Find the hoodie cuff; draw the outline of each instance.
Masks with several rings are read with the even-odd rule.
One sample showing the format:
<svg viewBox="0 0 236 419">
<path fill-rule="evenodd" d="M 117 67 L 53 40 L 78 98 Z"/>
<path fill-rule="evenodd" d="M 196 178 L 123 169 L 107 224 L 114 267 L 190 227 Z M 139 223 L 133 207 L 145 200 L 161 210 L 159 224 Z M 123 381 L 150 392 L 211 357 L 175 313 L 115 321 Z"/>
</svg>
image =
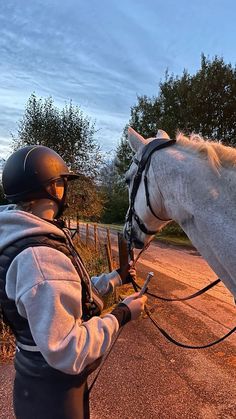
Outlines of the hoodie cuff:
<svg viewBox="0 0 236 419">
<path fill-rule="evenodd" d="M 126 304 L 120 302 L 110 314 L 114 315 L 118 321 L 119 325 L 119 327 L 123 326 L 131 320 L 131 312 L 129 308 Z"/>
<path fill-rule="evenodd" d="M 122 285 L 122 281 L 120 276 L 116 270 L 113 271 L 107 274 L 103 274 L 98 277 L 92 277 L 91 280 L 92 284 L 101 295 L 105 295 L 114 292 L 115 288 Z"/>
</svg>

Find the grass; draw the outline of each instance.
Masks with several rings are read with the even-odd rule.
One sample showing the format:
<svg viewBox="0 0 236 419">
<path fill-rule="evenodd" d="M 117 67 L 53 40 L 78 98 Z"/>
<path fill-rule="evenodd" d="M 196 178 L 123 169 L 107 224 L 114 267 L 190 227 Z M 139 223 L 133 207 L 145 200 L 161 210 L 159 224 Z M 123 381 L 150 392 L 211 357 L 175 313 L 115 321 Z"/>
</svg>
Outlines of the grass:
<svg viewBox="0 0 236 419">
<path fill-rule="evenodd" d="M 9 362 L 13 359 L 15 352 L 15 339 L 9 327 L 6 326 L 1 317 L 0 319 L 0 362 L 5 362 L 5 363 Z"/>
<path fill-rule="evenodd" d="M 155 239 L 164 243 L 169 244 L 175 245 L 179 246 L 192 248 L 193 246 L 190 240 L 189 239 L 179 226 L 174 222 L 173 222 L 168 225 L 160 232 L 155 235 Z M 114 229 L 118 231 L 122 231 L 123 229 L 123 225 L 121 224 L 99 224 L 99 226 L 101 226 L 105 228 L 109 228 Z M 91 223 L 89 224 L 93 224 L 95 223 Z"/>
<path fill-rule="evenodd" d="M 187 237 L 181 236 L 174 236 L 158 233 L 155 237 L 157 240 L 167 244 L 171 244 L 184 247 L 188 247 L 192 248 L 193 246 L 191 242 Z"/>
<path fill-rule="evenodd" d="M 96 225 L 101 227 L 114 229 L 119 231 L 123 231 L 123 226 L 125 225 L 121 224 L 108 224 L 93 222 L 87 221 L 89 222 L 82 221 L 81 222 L 85 224 L 87 223 L 91 225 Z"/>
<path fill-rule="evenodd" d="M 155 235 L 155 239 L 164 243 L 169 244 L 185 247 L 193 248 L 193 246 L 191 242 L 179 225 L 176 222 L 172 221 L 158 233 Z M 88 224 L 101 226 L 101 227 L 113 229 L 119 231 L 123 231 L 123 228 L 124 224 L 109 224 L 90 222 L 88 220 Z M 82 222 L 86 223 L 86 220 Z"/>
<path fill-rule="evenodd" d="M 111 228 L 115 229 L 119 231 L 123 231 L 123 224 L 98 224 L 105 228 Z"/>
<path fill-rule="evenodd" d="M 179 246 L 189 247 L 193 247 L 192 243 L 191 242 L 185 233 L 182 229 L 176 222 L 173 221 L 170 223 L 165 227 L 160 232 L 155 235 L 156 239 L 163 242 L 167 244 L 173 244 Z"/>
<path fill-rule="evenodd" d="M 95 250 L 94 245 L 92 241 L 86 246 L 83 242 L 75 238 L 74 242 L 83 261 L 91 277 L 92 276 L 99 275 L 104 272 L 108 271 L 108 264 L 107 260 L 104 246 L 98 246 L 98 250 Z"/>
</svg>

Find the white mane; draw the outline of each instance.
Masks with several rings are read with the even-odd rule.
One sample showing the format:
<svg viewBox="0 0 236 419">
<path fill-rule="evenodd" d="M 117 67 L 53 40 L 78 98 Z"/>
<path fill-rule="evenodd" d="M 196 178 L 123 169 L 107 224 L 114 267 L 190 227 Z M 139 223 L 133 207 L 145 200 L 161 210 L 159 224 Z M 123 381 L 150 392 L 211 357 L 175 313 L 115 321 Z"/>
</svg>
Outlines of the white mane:
<svg viewBox="0 0 236 419">
<path fill-rule="evenodd" d="M 219 142 L 215 141 L 204 140 L 203 138 L 198 135 L 193 134 L 189 137 L 184 136 L 181 132 L 177 136 L 176 140 L 178 144 L 186 148 L 188 148 L 200 154 L 203 158 L 207 158 L 212 167 L 217 170 L 222 166 L 225 167 L 236 167 L 236 149 L 231 147 L 225 146 Z"/>
</svg>

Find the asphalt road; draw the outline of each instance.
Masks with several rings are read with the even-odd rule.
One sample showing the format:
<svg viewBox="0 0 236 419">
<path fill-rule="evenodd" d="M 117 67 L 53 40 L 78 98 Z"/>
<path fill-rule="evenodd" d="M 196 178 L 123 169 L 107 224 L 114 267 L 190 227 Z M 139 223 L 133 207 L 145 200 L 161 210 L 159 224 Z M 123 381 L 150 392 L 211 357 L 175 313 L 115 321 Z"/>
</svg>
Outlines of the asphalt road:
<svg viewBox="0 0 236 419">
<path fill-rule="evenodd" d="M 103 368 L 91 393 L 91 419 L 177 419 L 181 418 L 192 419 L 236 419 L 236 335 L 232 336 L 222 343 L 209 349 L 197 350 L 181 349 L 168 342 L 154 327 L 148 318 L 144 317 L 125 326 Z M 200 345 L 219 338 L 235 325 L 235 308 L 232 297 L 223 286 L 217 286 L 217 290 L 189 302 L 175 303 L 163 303 L 149 299 L 148 303 L 156 320 L 174 337 L 185 343 Z M 163 295 L 176 296 L 190 294 L 208 283 L 214 274 L 198 253 L 192 249 L 181 249 L 157 243 L 153 243 L 137 267 L 139 276 L 144 278 L 149 270 L 153 270 L 155 275 L 149 290 Z M 4 365 L 0 369 L 0 418 L 13 418 L 11 406 L 11 394 L 13 367 Z M 114 241 L 112 247 L 114 256 L 116 251 L 116 232 L 112 237 Z"/>
</svg>

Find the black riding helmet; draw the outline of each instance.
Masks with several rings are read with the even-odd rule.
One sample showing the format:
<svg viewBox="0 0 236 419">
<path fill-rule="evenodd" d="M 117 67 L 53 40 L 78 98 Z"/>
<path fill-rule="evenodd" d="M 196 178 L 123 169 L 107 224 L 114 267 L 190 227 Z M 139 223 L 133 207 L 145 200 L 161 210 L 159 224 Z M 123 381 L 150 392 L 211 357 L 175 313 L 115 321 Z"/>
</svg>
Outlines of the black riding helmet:
<svg viewBox="0 0 236 419">
<path fill-rule="evenodd" d="M 66 191 L 67 181 L 75 179 L 80 176 L 70 171 L 64 161 L 56 152 L 49 148 L 44 146 L 34 145 L 36 146 L 27 146 L 20 149 L 13 153 L 8 159 L 4 167 L 2 175 L 2 183 L 5 195 L 9 202 L 13 203 L 17 203 L 21 201 L 25 202 L 36 199 L 48 198 L 53 200 L 59 205 L 59 213 L 61 215 L 65 207 Z M 59 198 L 53 194 L 50 185 L 59 180 L 63 180 L 64 186 L 64 192 L 63 197 Z"/>
</svg>

